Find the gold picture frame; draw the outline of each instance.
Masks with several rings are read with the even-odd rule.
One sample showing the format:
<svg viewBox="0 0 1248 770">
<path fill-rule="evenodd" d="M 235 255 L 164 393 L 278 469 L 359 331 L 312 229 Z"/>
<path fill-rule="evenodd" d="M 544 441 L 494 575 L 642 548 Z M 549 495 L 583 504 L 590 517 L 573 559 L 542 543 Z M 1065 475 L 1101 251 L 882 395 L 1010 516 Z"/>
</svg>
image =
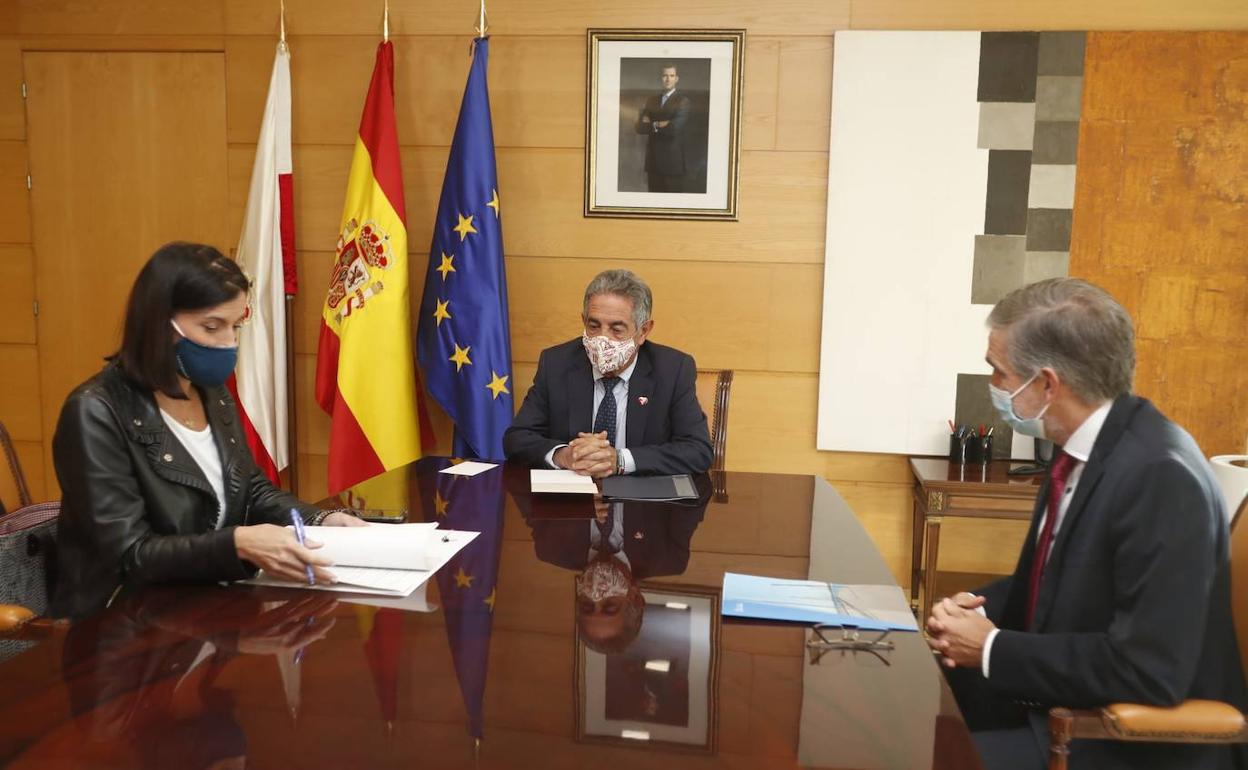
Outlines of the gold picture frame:
<svg viewBox="0 0 1248 770">
<path fill-rule="evenodd" d="M 643 29 L 588 29 L 587 38 L 586 158 L 585 163 L 584 216 L 589 217 L 645 218 L 737 221 L 738 213 L 740 133 L 745 37 L 745 30 Z"/>
</svg>

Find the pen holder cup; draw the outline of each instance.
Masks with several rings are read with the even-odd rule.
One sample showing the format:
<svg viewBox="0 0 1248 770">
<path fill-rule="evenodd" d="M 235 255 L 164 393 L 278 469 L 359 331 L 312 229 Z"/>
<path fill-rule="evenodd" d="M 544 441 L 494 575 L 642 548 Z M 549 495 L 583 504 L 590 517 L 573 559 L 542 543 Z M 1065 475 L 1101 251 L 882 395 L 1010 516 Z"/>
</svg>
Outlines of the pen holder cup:
<svg viewBox="0 0 1248 770">
<path fill-rule="evenodd" d="M 964 436 L 950 435 L 949 463 L 961 465 L 977 461 L 971 458 L 971 454 L 974 446 L 978 446 L 978 438 L 973 439 L 969 436 Z"/>
<path fill-rule="evenodd" d="M 976 461 L 982 464 L 990 464 L 993 458 L 993 438 L 990 434 L 984 436 L 971 439 L 976 445 Z"/>
</svg>

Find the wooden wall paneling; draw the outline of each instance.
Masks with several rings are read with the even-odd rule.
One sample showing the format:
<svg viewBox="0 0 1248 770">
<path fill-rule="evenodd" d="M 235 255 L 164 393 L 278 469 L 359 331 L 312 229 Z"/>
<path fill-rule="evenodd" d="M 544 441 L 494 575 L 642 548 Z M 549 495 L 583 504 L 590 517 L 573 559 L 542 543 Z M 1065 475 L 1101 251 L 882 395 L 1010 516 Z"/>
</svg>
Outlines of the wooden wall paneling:
<svg viewBox="0 0 1248 770">
<path fill-rule="evenodd" d="M 46 491 L 43 442 L 33 441 L 14 441 L 14 445 L 32 500 L 39 502 L 49 499 Z"/>
<path fill-rule="evenodd" d="M 109 35 L 177 35 L 192 30 L 202 34 L 222 34 L 224 30 L 221 0 L 107 0 L 17 0 L 19 31 L 24 35 L 54 34 Z"/>
<path fill-rule="evenodd" d="M 220 52 L 224 50 L 226 38 L 219 34 L 158 34 L 94 35 L 80 34 L 28 34 L 21 38 L 22 51 L 90 51 L 137 52 L 141 51 L 160 52 Z"/>
<path fill-rule="evenodd" d="M 15 38 L 0 39 L 0 140 L 25 140 L 25 113 L 24 104 L 21 94 L 22 72 L 20 42 Z"/>
<path fill-rule="evenodd" d="M 512 149 L 499 152 L 500 193 L 504 207 L 504 236 L 508 254 L 632 259 L 785 262 L 822 264 L 825 235 L 827 168 L 827 152 L 815 153 L 747 151 L 741 154 L 740 222 L 734 223 L 583 218 L 583 153 L 579 150 L 546 150 Z M 518 220 L 520 227 L 507 226 Z"/>
<path fill-rule="evenodd" d="M 45 434 L 40 418 L 39 405 L 41 401 L 37 348 L 33 345 L 21 344 L 0 344 L 0 372 L 4 372 L 3 385 L 0 389 L 0 421 L 4 422 L 14 441 L 38 442 L 43 440 Z"/>
<path fill-rule="evenodd" d="M 988 30 L 1182 29 L 1195 30 L 1248 27 L 1248 9 L 1236 0 L 1198 0 L 1186 3 L 1176 3 L 1171 0 L 1103 0 L 1094 4 L 1076 0 L 1023 0 L 1007 3 L 985 0 L 854 0 L 849 26 L 855 29 L 959 29 Z"/>
<path fill-rule="evenodd" d="M 496 0 L 488 5 L 490 30 L 495 36 L 567 34 L 583 36 L 587 27 L 734 28 L 743 28 L 760 35 L 829 35 L 833 30 L 849 28 L 851 0 L 776 0 L 764 4 L 742 0 L 695 0 L 677 5 L 655 0 L 636 0 L 625 5 L 607 0 L 589 0 L 572 4 L 558 0 Z M 344 3 L 333 0 L 290 0 L 287 5 L 287 30 L 292 34 L 337 34 L 380 35 L 381 13 L 354 3 Z M 390 35 L 460 35 L 467 42 L 476 21 L 476 10 L 469 5 L 456 10 L 434 0 L 393 0 L 390 5 Z M 233 35 L 275 35 L 279 21 L 277 7 L 251 0 L 224 0 L 226 32 Z"/>
<path fill-rule="evenodd" d="M 5 320 L 0 326 L 0 343 L 15 343 L 36 344 L 34 306 L 34 266 L 32 248 L 27 245 L 0 245 L 0 285 L 7 290 L 9 311 Z"/>
<path fill-rule="evenodd" d="M 777 114 L 777 98 L 781 86 L 779 78 L 780 51 L 785 39 L 747 36 L 742 88 L 743 96 L 740 133 L 741 150 L 776 150 Z"/>
<path fill-rule="evenodd" d="M 723 263 L 711 273 L 699 262 L 516 257 L 508 259 L 509 302 L 514 359 L 535 362 L 542 349 L 580 335 L 584 286 L 601 270 L 618 267 L 632 269 L 653 287 L 655 328 L 651 340 L 679 348 L 695 356 L 700 367 L 816 372 L 818 368 L 819 329 L 811 321 L 821 301 L 822 268 L 818 265 L 796 264 Z"/>
<path fill-rule="evenodd" d="M 0 141 L 0 243 L 31 243 L 30 206 L 30 195 L 26 185 L 27 169 L 27 150 L 26 143 L 22 141 Z"/>
<path fill-rule="evenodd" d="M 220 53 L 71 53 L 27 52 L 25 58 L 31 175 L 38 180 L 32 193 L 33 227 L 37 239 L 36 280 L 40 288 L 39 349 L 45 432 L 50 433 L 64 398 L 71 388 L 99 369 L 102 357 L 115 349 L 119 341 L 124 304 L 138 268 L 158 245 L 176 239 L 223 243 L 227 209 L 224 64 Z"/>
<path fill-rule="evenodd" d="M 829 146 L 833 45 L 832 37 L 815 38 L 790 38 L 783 41 L 779 54 L 779 95 L 776 119 L 777 130 L 776 149 L 783 150 L 826 152 Z"/>
</svg>

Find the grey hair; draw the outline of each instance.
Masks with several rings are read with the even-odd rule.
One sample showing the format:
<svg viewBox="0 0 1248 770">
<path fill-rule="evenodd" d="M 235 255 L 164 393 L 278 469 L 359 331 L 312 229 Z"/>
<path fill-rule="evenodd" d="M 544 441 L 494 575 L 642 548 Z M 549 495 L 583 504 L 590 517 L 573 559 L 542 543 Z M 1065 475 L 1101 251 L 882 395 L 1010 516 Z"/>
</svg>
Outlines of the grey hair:
<svg viewBox="0 0 1248 770">
<path fill-rule="evenodd" d="M 633 319 L 638 329 L 651 317 L 653 303 L 651 290 L 643 280 L 629 270 L 621 269 L 613 269 L 601 272 L 591 280 L 585 291 L 583 303 L 583 314 L 587 315 L 589 303 L 592 297 L 603 294 L 615 294 L 631 301 L 633 308 Z"/>
<path fill-rule="evenodd" d="M 1131 390 L 1136 360 L 1132 319 L 1123 306 L 1104 290 L 1083 280 L 1071 278 L 1055 278 L 1034 283 L 1014 290 L 995 305 L 987 320 L 989 328 L 1008 332 L 1006 354 L 1009 363 L 1022 378 L 1029 378 L 1044 367 L 1051 367 L 1081 400 L 1092 404 L 1113 399 Z"/>
</svg>

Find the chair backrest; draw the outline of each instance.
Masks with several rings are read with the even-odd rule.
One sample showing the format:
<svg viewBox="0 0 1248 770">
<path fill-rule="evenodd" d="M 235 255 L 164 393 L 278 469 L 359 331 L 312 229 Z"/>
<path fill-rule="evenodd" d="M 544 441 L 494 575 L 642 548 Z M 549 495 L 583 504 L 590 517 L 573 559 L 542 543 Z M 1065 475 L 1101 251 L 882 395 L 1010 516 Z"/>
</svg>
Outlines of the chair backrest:
<svg viewBox="0 0 1248 770">
<path fill-rule="evenodd" d="M 1232 580 L 1231 593 L 1233 617 L 1243 669 L 1248 674 L 1248 497 L 1244 497 L 1233 516 L 1231 524 L 1231 566 Z"/>
<path fill-rule="evenodd" d="M 699 370 L 696 385 L 698 400 L 703 409 L 707 410 L 709 405 L 710 434 L 713 450 L 712 470 L 724 470 L 726 462 L 727 424 L 732 382 L 734 374 L 734 370 Z"/>
<path fill-rule="evenodd" d="M 32 501 L 11 437 L 4 425 L 0 422 L 0 454 L 3 454 L 3 461 L 0 465 L 0 516 L 7 510 L 30 505 Z"/>
<path fill-rule="evenodd" d="M 1232 515 L 1239 507 L 1242 501 L 1248 497 L 1248 455 L 1222 455 L 1210 458 L 1210 466 L 1223 494 L 1226 504 L 1225 508 L 1227 516 Z"/>
</svg>

